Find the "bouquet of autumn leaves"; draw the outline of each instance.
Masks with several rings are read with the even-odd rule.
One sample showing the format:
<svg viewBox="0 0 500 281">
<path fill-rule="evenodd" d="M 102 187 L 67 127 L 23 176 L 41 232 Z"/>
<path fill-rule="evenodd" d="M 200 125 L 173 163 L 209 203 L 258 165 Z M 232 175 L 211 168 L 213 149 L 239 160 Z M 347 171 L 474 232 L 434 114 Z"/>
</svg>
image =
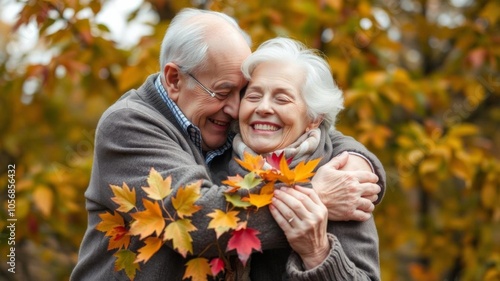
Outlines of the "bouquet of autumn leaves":
<svg viewBox="0 0 500 281">
<path fill-rule="evenodd" d="M 118 205 L 113 214 L 106 212 L 99 215 L 102 221 L 95 227 L 109 237 L 108 251 L 115 250 L 115 271 L 123 270 L 132 281 L 141 263 L 146 263 L 166 242 L 171 241 L 175 250 L 186 259 L 193 252 L 191 232 L 198 230 L 191 217 L 202 208 L 195 203 L 200 197 L 201 180 L 196 182 L 179 187 L 176 194 L 170 197 L 176 213 L 169 213 L 163 204 L 163 200 L 172 194 L 171 176 L 164 179 L 153 167 L 147 179 L 148 187 L 141 187 L 148 196 L 142 199 L 142 209 L 137 206 L 135 189 L 129 187 L 124 182 L 122 186 L 110 185 L 115 197 L 110 198 Z M 253 250 L 261 251 L 261 244 L 257 230 L 247 227 L 250 212 L 270 204 L 274 193 L 275 184 L 280 183 L 291 187 L 298 183 L 307 183 L 314 174 L 313 172 L 320 159 L 312 160 L 306 163 L 300 162 L 293 170 L 288 167 L 292 159 L 286 159 L 283 154 L 272 154 L 265 159 L 261 156 L 245 153 L 243 160 L 235 159 L 241 167 L 250 172 L 243 176 L 230 176 L 223 183 L 229 187 L 225 194 L 227 210 L 216 209 L 207 215 L 211 218 L 208 228 L 215 230 L 217 240 L 227 232 L 230 236 L 225 253 L 235 250 L 240 261 L 245 265 Z M 228 257 L 222 253 L 218 257 L 210 259 L 201 256 L 188 259 L 183 278 L 200 281 L 217 276 L 229 267 Z M 128 248 L 132 237 L 137 237 L 145 244 L 135 252 Z M 127 224 L 122 214 L 127 214 L 133 219 Z M 246 220 L 240 220 L 240 212 L 247 212 Z M 273 168 L 269 169 L 263 168 L 266 161 Z"/>
</svg>

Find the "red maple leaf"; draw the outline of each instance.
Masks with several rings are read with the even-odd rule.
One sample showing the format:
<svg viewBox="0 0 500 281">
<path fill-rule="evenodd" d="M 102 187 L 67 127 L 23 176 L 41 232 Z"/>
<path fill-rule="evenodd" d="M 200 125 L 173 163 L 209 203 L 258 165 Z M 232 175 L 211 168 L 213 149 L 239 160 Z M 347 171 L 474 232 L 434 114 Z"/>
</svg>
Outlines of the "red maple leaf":
<svg viewBox="0 0 500 281">
<path fill-rule="evenodd" d="M 213 276 L 217 276 L 222 270 L 223 273 L 225 265 L 224 264 L 224 260 L 221 258 L 215 258 L 211 260 L 209 264 L 210 264 L 211 271 Z"/>
<path fill-rule="evenodd" d="M 261 240 L 256 236 L 260 233 L 256 230 L 251 228 L 246 228 L 246 222 L 241 224 L 239 228 L 232 232 L 231 237 L 228 242 L 227 251 L 235 249 L 241 262 L 242 262 L 245 267 L 246 263 L 252 252 L 252 249 L 254 249 L 261 252 Z"/>
<path fill-rule="evenodd" d="M 284 151 L 283 151 L 278 155 L 273 152 L 272 154 L 266 156 L 266 162 L 271 165 L 274 169 L 279 170 L 280 170 L 280 166 L 281 158 L 285 157 L 284 156 Z M 292 162 L 293 158 L 294 157 L 289 157 L 291 158 L 286 159 L 288 166 Z"/>
</svg>

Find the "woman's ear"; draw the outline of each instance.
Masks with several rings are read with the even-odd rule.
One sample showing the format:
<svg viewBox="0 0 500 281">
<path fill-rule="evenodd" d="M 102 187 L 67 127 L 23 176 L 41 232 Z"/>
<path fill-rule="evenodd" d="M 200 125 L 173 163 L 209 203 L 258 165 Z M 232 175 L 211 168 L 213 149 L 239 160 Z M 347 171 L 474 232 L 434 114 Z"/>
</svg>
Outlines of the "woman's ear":
<svg viewBox="0 0 500 281">
<path fill-rule="evenodd" d="M 169 98 L 171 98 L 176 103 L 179 96 L 180 90 L 180 86 L 181 72 L 178 66 L 173 63 L 167 63 L 164 67 L 163 72 L 163 76 L 162 83 L 168 94 Z"/>
<path fill-rule="evenodd" d="M 318 116 L 316 119 L 312 120 L 308 126 L 306 128 L 306 132 L 307 132 L 313 129 L 318 128 L 320 124 L 321 124 L 323 120 L 323 116 Z"/>
</svg>

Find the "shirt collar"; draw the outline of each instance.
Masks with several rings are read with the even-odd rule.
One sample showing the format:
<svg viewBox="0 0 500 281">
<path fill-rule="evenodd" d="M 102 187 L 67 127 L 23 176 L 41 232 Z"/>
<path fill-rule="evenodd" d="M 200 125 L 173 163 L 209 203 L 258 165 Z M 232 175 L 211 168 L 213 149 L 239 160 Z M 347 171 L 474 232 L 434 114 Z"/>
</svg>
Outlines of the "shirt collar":
<svg viewBox="0 0 500 281">
<path fill-rule="evenodd" d="M 169 109 L 174 115 L 176 120 L 183 130 L 189 137 L 200 151 L 202 152 L 202 144 L 201 132 L 199 128 L 191 123 L 187 118 L 182 112 L 175 102 L 170 99 L 166 91 L 161 83 L 160 76 L 159 74 L 155 81 L 155 85 L 161 97 Z M 209 151 L 205 154 L 205 163 L 208 164 L 217 156 L 221 155 L 229 149 L 231 148 L 232 141 L 234 137 L 235 133 L 230 133 L 224 145 L 217 149 Z"/>
</svg>

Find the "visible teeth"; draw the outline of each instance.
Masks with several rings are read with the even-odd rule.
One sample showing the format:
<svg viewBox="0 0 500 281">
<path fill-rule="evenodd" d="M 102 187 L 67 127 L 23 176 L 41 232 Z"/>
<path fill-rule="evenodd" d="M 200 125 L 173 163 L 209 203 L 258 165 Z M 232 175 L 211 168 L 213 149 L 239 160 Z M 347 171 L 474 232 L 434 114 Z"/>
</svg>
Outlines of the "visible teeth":
<svg viewBox="0 0 500 281">
<path fill-rule="evenodd" d="M 278 127 L 267 124 L 255 124 L 254 127 L 254 129 L 258 130 L 273 131 L 277 131 L 279 129 Z"/>
<path fill-rule="evenodd" d="M 212 119 L 212 122 L 218 125 L 224 126 L 227 124 L 224 122 L 222 122 L 215 120 Z"/>
</svg>

